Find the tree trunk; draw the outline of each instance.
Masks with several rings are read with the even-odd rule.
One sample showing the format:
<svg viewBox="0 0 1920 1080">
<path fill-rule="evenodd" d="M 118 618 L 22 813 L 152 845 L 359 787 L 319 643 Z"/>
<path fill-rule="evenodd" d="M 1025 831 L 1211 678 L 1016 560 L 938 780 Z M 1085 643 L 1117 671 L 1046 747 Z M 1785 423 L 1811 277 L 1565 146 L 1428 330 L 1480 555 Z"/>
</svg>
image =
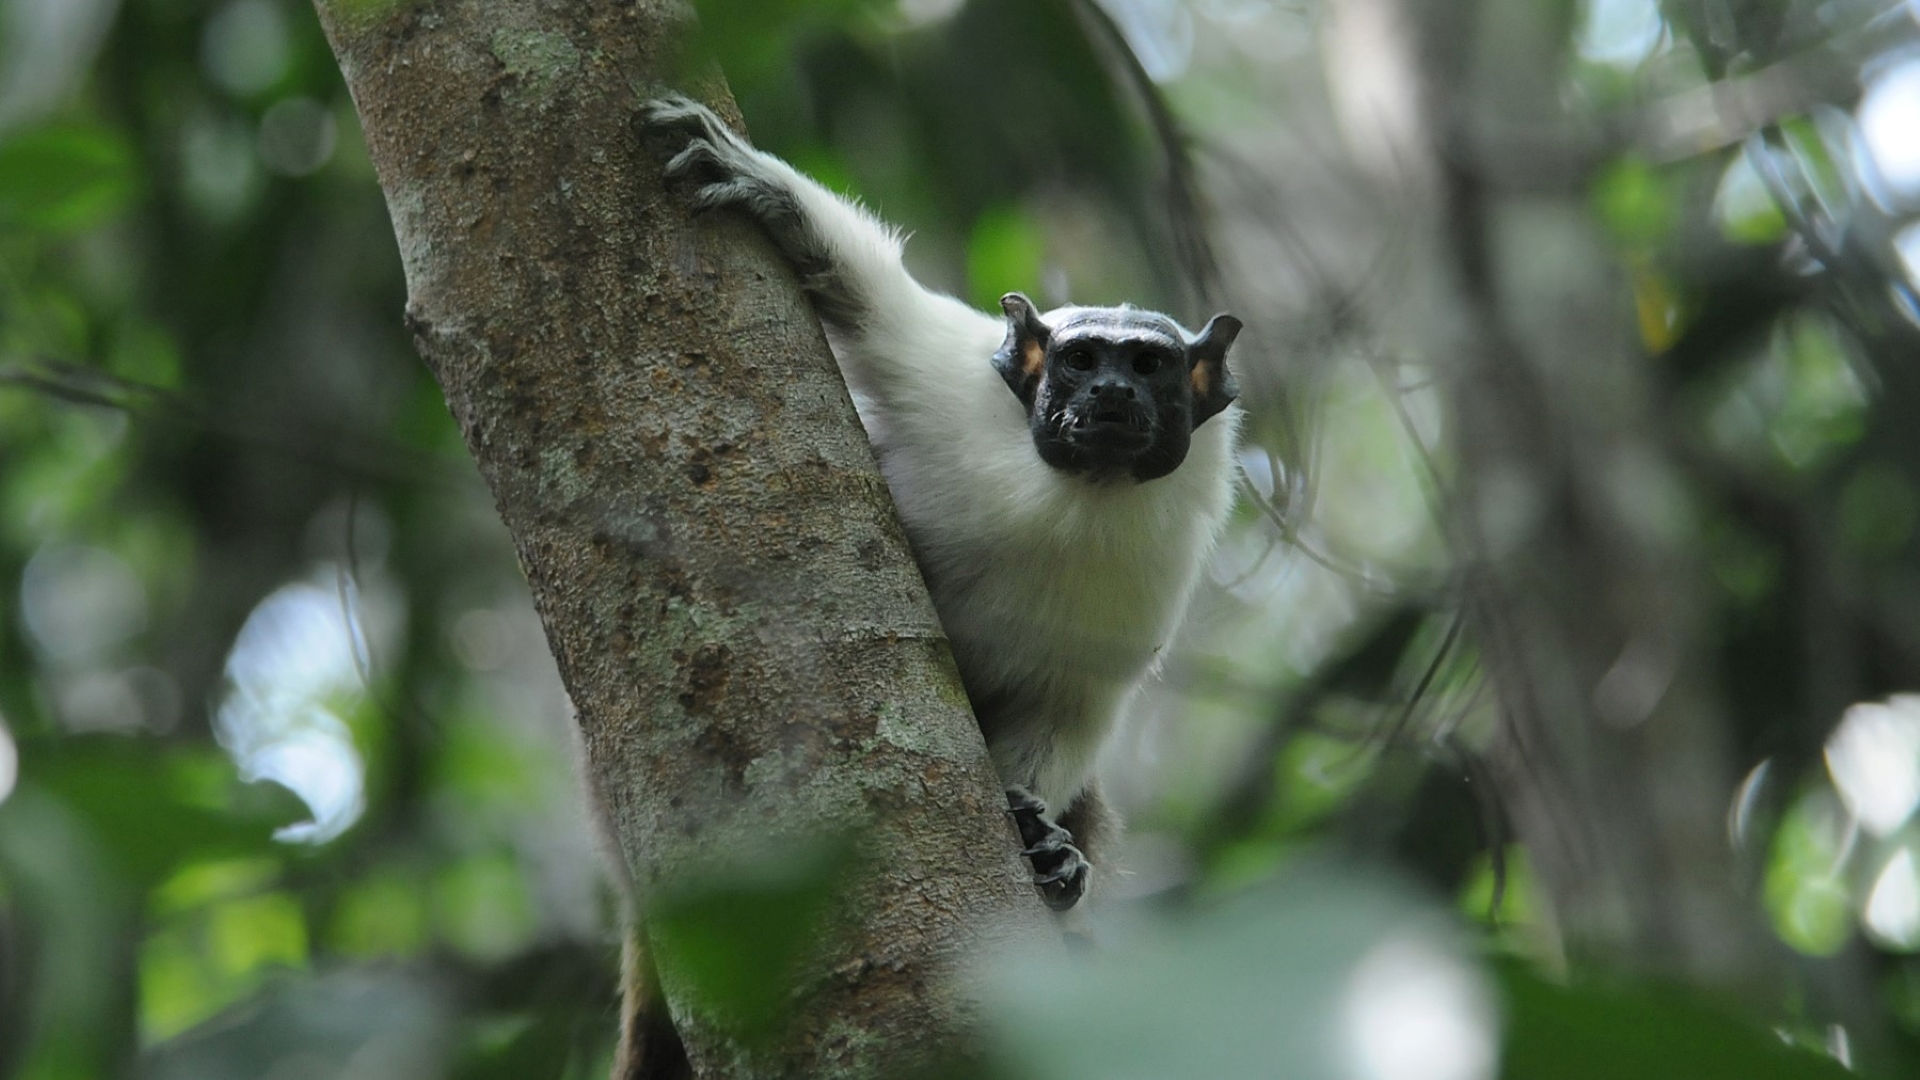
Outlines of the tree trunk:
<svg viewBox="0 0 1920 1080">
<path fill-rule="evenodd" d="M 1051 926 L 1031 887 L 999 789 L 934 615 L 839 375 L 793 274 L 746 222 L 723 214 L 695 220 L 660 178 L 665 147 L 648 141 L 635 122 L 687 30 L 684 6 L 661 0 L 318 0 L 319 11 L 354 98 L 396 230 L 410 292 L 407 317 L 511 533 L 584 734 L 590 783 L 602 800 L 644 907 L 729 861 L 860 829 L 863 860 L 794 977 L 798 1016 L 776 1043 L 748 1050 L 690 997 L 671 952 L 658 958 L 667 998 L 700 1075 L 896 1076 L 956 1045 L 970 1011 L 951 975 L 991 937 L 1051 942 Z"/>
<path fill-rule="evenodd" d="M 1577 132 L 1560 94 L 1567 12 L 1513 0 L 1408 4 L 1411 24 L 1422 28 L 1418 49 L 1439 195 L 1435 235 L 1448 260 L 1444 362 L 1460 476 L 1449 527 L 1462 563 L 1462 590 L 1502 712 L 1494 758 L 1503 800 L 1544 888 L 1569 953 L 1710 986 L 1751 989 L 1771 976 L 1776 956 L 1738 885 L 1724 823 L 1736 784 L 1722 702 L 1702 636 L 1704 581 L 1682 482 L 1658 430 L 1659 410 L 1643 345 L 1626 336 L 1621 313 L 1633 310 L 1620 279 L 1591 271 L 1614 260 L 1592 222 L 1575 138 L 1528 155 L 1512 132 Z"/>
</svg>

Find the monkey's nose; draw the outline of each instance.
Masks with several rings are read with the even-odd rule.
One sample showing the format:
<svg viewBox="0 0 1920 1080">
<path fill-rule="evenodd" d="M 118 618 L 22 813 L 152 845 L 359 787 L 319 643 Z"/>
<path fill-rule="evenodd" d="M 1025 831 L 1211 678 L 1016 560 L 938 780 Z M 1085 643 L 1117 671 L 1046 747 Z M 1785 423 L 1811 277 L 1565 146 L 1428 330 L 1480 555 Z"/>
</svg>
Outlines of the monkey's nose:
<svg viewBox="0 0 1920 1080">
<path fill-rule="evenodd" d="M 1136 395 L 1134 388 L 1120 381 L 1098 383 L 1091 388 L 1091 407 L 1084 415 L 1087 421 L 1095 424 L 1133 428 L 1139 425 L 1140 418 L 1134 402 Z"/>
<path fill-rule="evenodd" d="M 1092 389 L 1093 418 L 1098 422 L 1125 423 L 1131 419 L 1133 401 L 1136 395 L 1133 387 L 1122 382 L 1109 382 L 1095 385 Z"/>
</svg>

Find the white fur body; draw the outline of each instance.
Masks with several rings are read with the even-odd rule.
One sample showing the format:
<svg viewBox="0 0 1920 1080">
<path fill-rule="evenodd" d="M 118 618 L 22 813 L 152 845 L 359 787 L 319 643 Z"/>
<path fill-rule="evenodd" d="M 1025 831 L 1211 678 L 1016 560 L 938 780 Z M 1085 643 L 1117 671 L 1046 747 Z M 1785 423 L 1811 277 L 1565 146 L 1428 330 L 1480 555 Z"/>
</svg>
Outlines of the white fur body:
<svg viewBox="0 0 1920 1080">
<path fill-rule="evenodd" d="M 1024 407 L 989 361 L 1006 336 L 1005 322 L 921 286 L 904 268 L 899 235 L 774 157 L 755 151 L 763 167 L 790 185 L 843 286 L 858 296 L 867 316 L 858 328 L 831 327 L 833 349 L 849 384 L 953 648 L 1003 782 L 1028 788 L 1056 814 L 1067 810 L 1088 780 L 1098 751 L 1134 688 L 1151 672 L 1180 621 L 1230 510 L 1238 409 L 1230 408 L 1195 430 L 1188 456 L 1169 476 L 1143 483 L 1127 478 L 1096 480 L 1050 468 L 1036 451 Z"/>
</svg>

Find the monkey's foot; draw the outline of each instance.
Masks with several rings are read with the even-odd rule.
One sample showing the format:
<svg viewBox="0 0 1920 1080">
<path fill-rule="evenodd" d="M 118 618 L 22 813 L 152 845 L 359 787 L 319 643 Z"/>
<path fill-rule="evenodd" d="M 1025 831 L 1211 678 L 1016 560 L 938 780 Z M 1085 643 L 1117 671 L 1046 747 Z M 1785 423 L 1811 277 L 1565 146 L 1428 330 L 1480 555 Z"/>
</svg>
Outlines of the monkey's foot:
<svg viewBox="0 0 1920 1080">
<path fill-rule="evenodd" d="M 1010 813 L 1014 819 L 1025 848 L 1023 852 L 1034 868 L 1034 881 L 1048 907 L 1056 911 L 1064 911 L 1074 906 L 1085 892 L 1091 865 L 1074 845 L 1071 832 L 1046 819 L 1046 805 L 1026 790 L 1017 786 L 1006 789 Z"/>
</svg>

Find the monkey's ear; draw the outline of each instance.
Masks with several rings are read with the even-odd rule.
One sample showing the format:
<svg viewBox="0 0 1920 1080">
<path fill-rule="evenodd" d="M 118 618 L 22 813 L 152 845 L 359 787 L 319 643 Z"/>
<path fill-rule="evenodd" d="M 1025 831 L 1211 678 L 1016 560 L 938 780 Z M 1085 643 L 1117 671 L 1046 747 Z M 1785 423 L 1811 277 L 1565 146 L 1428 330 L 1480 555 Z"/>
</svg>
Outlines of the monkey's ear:
<svg viewBox="0 0 1920 1080">
<path fill-rule="evenodd" d="M 1193 426 L 1197 428 L 1208 419 L 1220 412 L 1237 397 L 1239 391 L 1236 380 L 1226 364 L 1226 353 L 1243 327 L 1242 321 L 1231 315 L 1222 313 L 1212 318 L 1188 348 L 1190 375 L 1193 397 Z"/>
<path fill-rule="evenodd" d="M 1039 379 L 1043 371 L 1047 344 L 1050 332 L 1040 318 L 1031 300 L 1022 293 L 1012 292 L 1001 297 L 1001 304 L 1007 320 L 1007 336 L 1001 349 L 992 356 L 992 363 L 1024 405 L 1031 406 Z"/>
</svg>

